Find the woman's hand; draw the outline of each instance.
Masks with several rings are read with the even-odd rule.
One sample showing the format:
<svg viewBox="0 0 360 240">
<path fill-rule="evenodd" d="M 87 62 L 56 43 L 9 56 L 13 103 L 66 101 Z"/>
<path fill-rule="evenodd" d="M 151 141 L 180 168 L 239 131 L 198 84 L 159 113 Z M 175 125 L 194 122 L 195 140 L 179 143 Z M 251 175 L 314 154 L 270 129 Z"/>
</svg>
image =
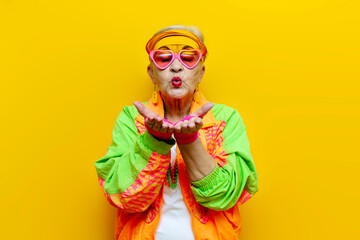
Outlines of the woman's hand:
<svg viewBox="0 0 360 240">
<path fill-rule="evenodd" d="M 213 103 L 206 103 L 199 109 L 193 113 L 187 116 L 178 122 L 176 123 L 174 128 L 175 132 L 174 134 L 178 144 L 186 144 L 190 143 L 194 141 L 198 138 L 199 134 L 198 131 L 202 128 L 203 124 L 203 118 L 206 114 L 214 105 Z"/>
<path fill-rule="evenodd" d="M 145 125 L 149 133 L 153 135 L 153 136 L 162 140 L 170 140 L 171 136 L 174 131 L 174 124 L 169 121 L 161 117 L 155 113 L 145 107 L 141 102 L 135 101 L 133 104 L 137 109 L 140 114 L 145 118 Z"/>
</svg>

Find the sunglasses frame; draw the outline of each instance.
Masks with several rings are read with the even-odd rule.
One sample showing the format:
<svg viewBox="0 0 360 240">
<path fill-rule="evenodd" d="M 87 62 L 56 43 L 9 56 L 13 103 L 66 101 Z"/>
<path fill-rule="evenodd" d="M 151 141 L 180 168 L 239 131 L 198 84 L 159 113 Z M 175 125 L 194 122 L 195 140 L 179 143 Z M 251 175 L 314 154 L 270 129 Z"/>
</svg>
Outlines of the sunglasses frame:
<svg viewBox="0 0 360 240">
<path fill-rule="evenodd" d="M 199 62 L 202 58 L 203 57 L 203 53 L 199 50 L 195 49 L 188 50 L 184 49 L 185 50 L 182 50 L 177 54 L 170 50 L 151 50 L 149 54 L 152 61 L 159 69 L 163 70 L 169 67 L 175 59 L 178 59 L 182 64 L 184 66 L 189 69 L 192 69 L 196 67 Z M 189 67 L 182 61 L 180 56 L 182 52 L 194 52 L 194 51 L 199 53 L 199 58 L 195 64 L 191 67 Z M 154 54 L 158 52 L 169 52 L 172 54 L 172 58 L 168 64 L 164 67 L 160 67 L 156 62 L 154 59 Z"/>
</svg>

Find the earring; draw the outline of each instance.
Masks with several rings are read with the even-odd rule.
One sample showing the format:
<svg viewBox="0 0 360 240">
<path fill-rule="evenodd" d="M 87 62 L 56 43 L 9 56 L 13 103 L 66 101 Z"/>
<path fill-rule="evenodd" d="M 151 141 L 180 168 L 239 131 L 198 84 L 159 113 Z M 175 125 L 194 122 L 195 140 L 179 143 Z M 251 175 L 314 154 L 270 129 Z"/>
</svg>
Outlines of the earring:
<svg viewBox="0 0 360 240">
<path fill-rule="evenodd" d="M 156 86 L 154 83 L 154 90 L 152 94 L 152 100 L 153 104 L 155 104 L 156 105 L 158 101 L 158 95 Z"/>
<path fill-rule="evenodd" d="M 199 89 L 199 85 L 198 83 L 195 89 L 194 96 L 195 97 L 193 97 L 195 102 L 200 103 L 201 99 Z"/>
</svg>

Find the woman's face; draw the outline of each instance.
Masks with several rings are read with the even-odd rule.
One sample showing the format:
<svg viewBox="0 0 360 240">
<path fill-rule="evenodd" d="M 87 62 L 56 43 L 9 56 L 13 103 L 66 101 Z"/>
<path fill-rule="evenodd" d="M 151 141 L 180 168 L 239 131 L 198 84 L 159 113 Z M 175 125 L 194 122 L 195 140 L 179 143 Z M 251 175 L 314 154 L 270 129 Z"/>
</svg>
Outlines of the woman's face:
<svg viewBox="0 0 360 240">
<path fill-rule="evenodd" d="M 147 69 L 150 77 L 153 83 L 157 85 L 160 90 L 162 95 L 169 98 L 176 99 L 180 99 L 191 96 L 194 92 L 197 84 L 201 82 L 205 69 L 202 60 L 192 69 L 187 69 L 178 59 L 174 59 L 170 66 L 163 70 L 159 69 L 153 62 L 150 63 Z M 166 50 L 170 49 L 176 54 L 181 50 L 185 49 L 189 49 L 189 46 L 184 45 L 180 44 L 173 44 L 171 45 L 164 46 L 158 49 L 161 50 Z M 178 76 L 181 80 L 181 84 L 179 84 L 179 79 L 173 78 Z"/>
</svg>

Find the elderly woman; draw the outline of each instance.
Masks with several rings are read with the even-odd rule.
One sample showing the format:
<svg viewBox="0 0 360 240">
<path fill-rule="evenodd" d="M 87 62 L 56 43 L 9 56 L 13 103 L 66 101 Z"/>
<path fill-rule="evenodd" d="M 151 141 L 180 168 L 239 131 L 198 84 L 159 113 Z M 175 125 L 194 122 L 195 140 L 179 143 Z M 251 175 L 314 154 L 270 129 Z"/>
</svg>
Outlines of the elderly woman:
<svg viewBox="0 0 360 240">
<path fill-rule="evenodd" d="M 136 101 L 133 106 L 125 106 L 117 117 L 113 131 L 113 138 L 106 155 L 95 163 L 99 181 L 108 201 L 117 208 L 117 216 L 115 224 L 115 239 L 163 240 L 220 239 L 238 239 L 241 229 L 240 206 L 257 192 L 257 174 L 251 154 L 245 126 L 241 117 L 235 109 L 222 105 L 208 102 L 199 91 L 199 86 L 205 70 L 204 63 L 207 51 L 202 34 L 197 28 L 177 25 L 160 30 L 148 42 L 146 46 L 150 61 L 147 71 L 154 85 L 154 91 L 150 100 L 143 104 Z"/>
</svg>

